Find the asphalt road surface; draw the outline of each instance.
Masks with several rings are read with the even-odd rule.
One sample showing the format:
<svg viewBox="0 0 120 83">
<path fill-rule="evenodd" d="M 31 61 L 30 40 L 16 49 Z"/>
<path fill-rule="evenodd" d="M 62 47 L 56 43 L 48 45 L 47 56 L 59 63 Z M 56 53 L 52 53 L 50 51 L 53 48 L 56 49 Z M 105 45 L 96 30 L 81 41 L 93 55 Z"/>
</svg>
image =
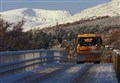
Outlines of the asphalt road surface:
<svg viewBox="0 0 120 83">
<path fill-rule="evenodd" d="M 18 77 L 20 79 L 17 79 L 17 76 L 12 77 L 12 76 L 7 77 L 3 78 L 2 82 L 5 83 L 118 83 L 116 77 L 113 67 L 113 65 L 111 64 L 67 64 L 59 65 L 61 64 L 57 65 L 44 68 L 46 69 L 40 70 L 39 69 L 35 72 L 30 72 L 32 73 L 27 75 L 27 74 L 22 76 L 22 75 Z"/>
</svg>

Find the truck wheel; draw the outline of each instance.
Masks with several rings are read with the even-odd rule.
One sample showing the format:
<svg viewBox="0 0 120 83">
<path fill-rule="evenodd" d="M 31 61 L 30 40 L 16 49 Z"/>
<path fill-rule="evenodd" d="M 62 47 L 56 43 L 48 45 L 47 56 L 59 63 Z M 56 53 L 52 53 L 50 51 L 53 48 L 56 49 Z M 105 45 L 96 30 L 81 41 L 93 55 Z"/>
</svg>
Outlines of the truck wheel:
<svg viewBox="0 0 120 83">
<path fill-rule="evenodd" d="M 85 62 L 80 62 L 76 61 L 77 64 L 83 64 Z"/>
<path fill-rule="evenodd" d="M 100 61 L 95 61 L 94 64 L 100 64 Z"/>
</svg>

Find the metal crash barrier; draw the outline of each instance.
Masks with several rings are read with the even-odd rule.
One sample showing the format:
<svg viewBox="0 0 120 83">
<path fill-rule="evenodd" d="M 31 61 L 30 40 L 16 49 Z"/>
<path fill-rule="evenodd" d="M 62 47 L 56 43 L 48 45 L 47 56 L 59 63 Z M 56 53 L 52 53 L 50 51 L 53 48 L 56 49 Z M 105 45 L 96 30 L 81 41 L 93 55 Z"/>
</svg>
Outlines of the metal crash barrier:
<svg viewBox="0 0 120 83">
<path fill-rule="evenodd" d="M 15 74 L 19 72 L 25 72 L 31 70 L 40 66 L 45 65 L 49 63 L 51 64 L 52 63 L 64 63 L 68 62 L 68 59 L 66 53 L 62 51 L 48 50 L 28 50 L 24 51 L 14 51 L 4 52 L 0 52 L 0 76 Z"/>
<path fill-rule="evenodd" d="M 112 56 L 112 60 L 116 73 L 119 83 L 120 81 L 120 51 L 118 50 L 114 50 Z"/>
</svg>

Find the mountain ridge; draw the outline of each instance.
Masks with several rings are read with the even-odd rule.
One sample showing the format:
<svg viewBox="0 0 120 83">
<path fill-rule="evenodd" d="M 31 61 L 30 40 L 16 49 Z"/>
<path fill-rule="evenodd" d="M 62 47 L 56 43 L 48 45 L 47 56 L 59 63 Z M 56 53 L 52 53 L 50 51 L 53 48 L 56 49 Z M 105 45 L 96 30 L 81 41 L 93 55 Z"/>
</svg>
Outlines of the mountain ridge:
<svg viewBox="0 0 120 83">
<path fill-rule="evenodd" d="M 118 0 L 113 0 L 110 2 L 101 4 L 94 7 L 93 7 L 83 10 L 76 14 L 72 15 L 71 16 L 70 12 L 66 11 L 56 10 L 49 10 L 39 9 L 27 8 L 23 8 L 9 11 L 3 12 L 1 13 L 4 19 L 11 22 L 17 22 L 18 20 L 22 20 L 23 18 L 27 21 L 26 22 L 24 26 L 25 30 L 31 30 L 29 29 L 39 28 L 41 29 L 47 27 L 55 26 L 57 24 L 61 24 L 70 23 L 81 20 L 90 18 L 92 19 L 103 16 L 108 16 L 112 17 L 116 16 L 120 16 L 120 1 Z"/>
<path fill-rule="evenodd" d="M 101 4 L 94 7 L 88 8 L 84 10 L 83 10 L 76 14 L 71 17 L 70 16 L 67 20 L 66 18 L 64 22 L 67 22 L 65 23 L 70 22 L 79 21 L 81 19 L 87 19 L 91 17 L 95 18 L 97 15 L 97 17 L 102 16 L 112 16 L 110 17 L 115 16 L 120 16 L 120 1 L 118 0 L 113 0 L 110 2 Z"/>
<path fill-rule="evenodd" d="M 32 27 L 42 26 L 44 27 L 50 25 L 50 23 L 56 22 L 55 23 L 59 20 L 62 20 L 71 16 L 71 14 L 67 11 L 53 10 L 55 11 L 51 10 L 36 9 L 30 8 L 19 8 L 21 9 L 12 10 L 4 12 L 1 13 L 2 17 L 3 18 L 8 21 L 13 22 L 17 22 L 23 19 L 27 22 L 25 24 L 24 26 L 26 30 L 32 29 Z"/>
</svg>

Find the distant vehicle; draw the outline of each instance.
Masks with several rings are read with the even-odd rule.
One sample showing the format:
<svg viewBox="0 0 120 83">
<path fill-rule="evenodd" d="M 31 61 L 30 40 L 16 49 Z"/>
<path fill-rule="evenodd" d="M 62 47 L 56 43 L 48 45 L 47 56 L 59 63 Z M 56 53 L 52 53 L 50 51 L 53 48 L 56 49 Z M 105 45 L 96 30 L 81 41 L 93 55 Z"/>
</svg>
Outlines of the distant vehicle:
<svg viewBox="0 0 120 83">
<path fill-rule="evenodd" d="M 100 63 L 101 59 L 101 52 L 102 38 L 98 36 L 95 34 L 80 34 L 77 36 L 77 40 L 76 55 L 76 62 L 78 63 L 89 62 Z"/>
<path fill-rule="evenodd" d="M 111 50 L 115 47 L 112 45 L 105 45 L 105 49 L 111 49 Z"/>
</svg>

